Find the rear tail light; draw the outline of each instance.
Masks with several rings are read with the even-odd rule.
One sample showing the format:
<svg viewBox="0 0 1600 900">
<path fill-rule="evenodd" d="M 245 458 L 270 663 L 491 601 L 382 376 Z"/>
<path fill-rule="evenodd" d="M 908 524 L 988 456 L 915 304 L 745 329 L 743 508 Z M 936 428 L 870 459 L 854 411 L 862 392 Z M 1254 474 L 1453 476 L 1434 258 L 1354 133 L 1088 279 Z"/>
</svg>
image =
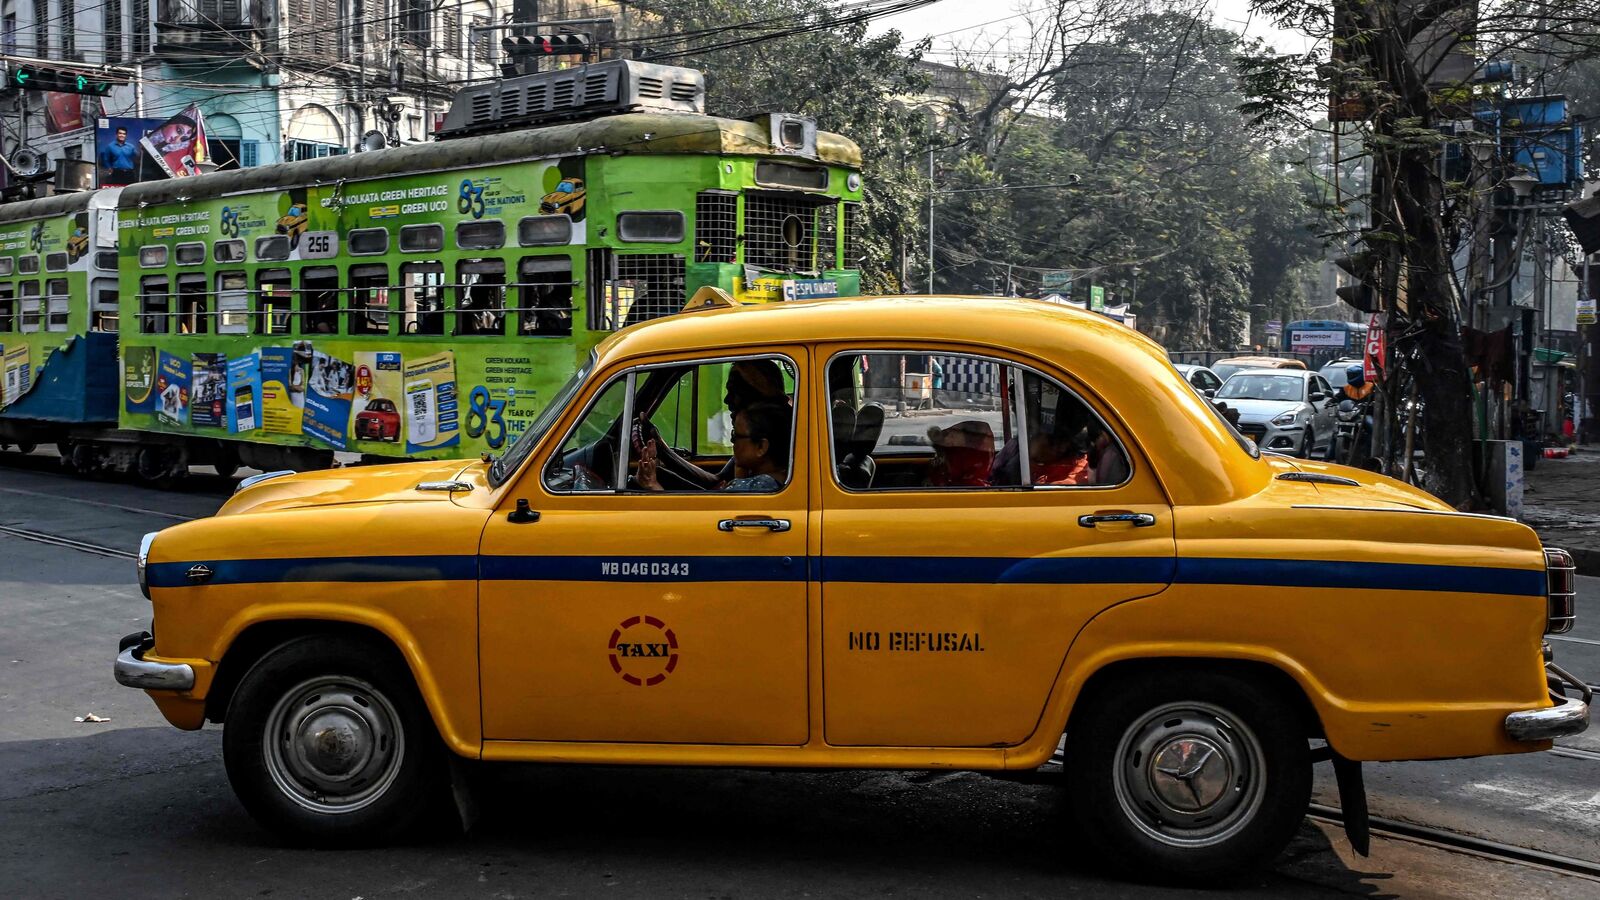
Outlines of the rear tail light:
<svg viewBox="0 0 1600 900">
<path fill-rule="evenodd" d="M 1575 621 L 1575 565 L 1572 557 L 1567 551 L 1557 548 L 1545 548 L 1547 579 L 1548 615 L 1546 634 L 1561 634 L 1570 631 Z"/>
</svg>

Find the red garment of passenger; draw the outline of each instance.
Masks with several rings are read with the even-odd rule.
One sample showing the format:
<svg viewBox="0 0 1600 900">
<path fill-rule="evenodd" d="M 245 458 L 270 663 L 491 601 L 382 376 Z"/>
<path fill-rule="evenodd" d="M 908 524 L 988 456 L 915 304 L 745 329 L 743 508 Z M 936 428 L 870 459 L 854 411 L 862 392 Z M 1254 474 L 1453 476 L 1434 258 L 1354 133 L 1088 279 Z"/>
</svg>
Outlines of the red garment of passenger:
<svg viewBox="0 0 1600 900">
<path fill-rule="evenodd" d="M 1030 467 L 1034 475 L 1034 483 L 1040 485 L 1079 485 L 1092 483 L 1094 475 L 1086 454 L 1081 454 L 1070 458 Z"/>
<path fill-rule="evenodd" d="M 941 464 L 936 463 L 928 475 L 932 486 L 947 487 L 986 487 L 990 485 L 989 474 L 995 454 L 991 449 L 952 447 L 941 450 Z"/>
</svg>

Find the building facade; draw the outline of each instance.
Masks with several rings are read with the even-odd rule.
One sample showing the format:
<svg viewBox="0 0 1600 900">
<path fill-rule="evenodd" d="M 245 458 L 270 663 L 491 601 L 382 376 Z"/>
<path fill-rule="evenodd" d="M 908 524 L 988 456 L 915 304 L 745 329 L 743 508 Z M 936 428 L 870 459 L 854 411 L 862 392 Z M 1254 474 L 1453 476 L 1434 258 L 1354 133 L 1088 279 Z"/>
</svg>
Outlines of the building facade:
<svg viewBox="0 0 1600 900">
<path fill-rule="evenodd" d="M 96 126 L 117 117 L 162 121 L 195 104 L 204 116 L 214 161 L 224 169 L 354 152 L 367 141 L 394 144 L 429 140 L 459 85 L 499 74 L 508 22 L 612 16 L 624 22 L 641 14 L 624 3 L 515 0 L 13 0 L 0 0 L 0 51 L 10 60 L 91 69 L 106 64 L 133 76 L 102 98 L 8 89 L 0 95 L 0 145 L 8 155 L 23 147 L 43 156 L 49 169 L 62 159 L 96 159 Z M 616 25 L 591 25 L 598 44 L 616 34 Z"/>
</svg>

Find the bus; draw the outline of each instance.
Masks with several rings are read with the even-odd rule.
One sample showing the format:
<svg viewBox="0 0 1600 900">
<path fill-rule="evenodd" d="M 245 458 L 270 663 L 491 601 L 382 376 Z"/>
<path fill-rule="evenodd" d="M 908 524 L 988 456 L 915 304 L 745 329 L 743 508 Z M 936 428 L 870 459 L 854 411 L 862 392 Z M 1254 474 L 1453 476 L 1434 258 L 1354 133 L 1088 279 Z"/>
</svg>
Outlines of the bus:
<svg viewBox="0 0 1600 900">
<path fill-rule="evenodd" d="M 1287 323 L 1284 327 L 1284 346 L 1292 352 L 1310 354 L 1311 368 L 1317 368 L 1334 358 L 1359 356 L 1363 351 L 1369 328 L 1366 323 L 1331 320 L 1301 320 Z"/>
<path fill-rule="evenodd" d="M 863 192 L 858 146 L 801 116 L 772 113 L 741 121 L 704 115 L 704 77 L 697 71 L 627 59 L 470 86 L 458 95 L 435 143 L 144 183 L 92 195 L 115 212 L 90 242 L 115 248 L 115 312 L 83 326 L 116 336 L 114 422 L 72 425 L 11 418 L 12 441 L 65 441 L 81 468 L 117 468 L 156 480 L 200 466 L 309 469 L 332 465 L 335 451 L 388 458 L 435 458 L 498 452 L 516 439 L 595 344 L 617 328 L 680 311 L 700 287 L 715 286 L 745 304 L 860 293 L 857 229 Z"/>
</svg>

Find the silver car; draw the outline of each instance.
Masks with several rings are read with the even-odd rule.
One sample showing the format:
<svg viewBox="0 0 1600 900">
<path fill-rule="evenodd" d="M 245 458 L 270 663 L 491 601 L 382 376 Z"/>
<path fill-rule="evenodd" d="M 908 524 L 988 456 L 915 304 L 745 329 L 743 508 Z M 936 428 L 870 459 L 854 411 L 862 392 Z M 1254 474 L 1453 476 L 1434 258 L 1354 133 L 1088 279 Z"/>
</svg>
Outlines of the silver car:
<svg viewBox="0 0 1600 900">
<path fill-rule="evenodd" d="M 1239 413 L 1239 430 L 1264 450 L 1308 458 L 1316 454 L 1326 459 L 1333 449 L 1336 429 L 1334 390 L 1319 373 L 1301 370 L 1275 369 L 1247 369 L 1232 374 L 1216 393 L 1216 400 L 1223 401 Z"/>
<path fill-rule="evenodd" d="M 1173 367 L 1185 378 L 1196 391 L 1207 397 L 1213 397 L 1224 381 L 1206 366 L 1178 363 Z"/>
</svg>

